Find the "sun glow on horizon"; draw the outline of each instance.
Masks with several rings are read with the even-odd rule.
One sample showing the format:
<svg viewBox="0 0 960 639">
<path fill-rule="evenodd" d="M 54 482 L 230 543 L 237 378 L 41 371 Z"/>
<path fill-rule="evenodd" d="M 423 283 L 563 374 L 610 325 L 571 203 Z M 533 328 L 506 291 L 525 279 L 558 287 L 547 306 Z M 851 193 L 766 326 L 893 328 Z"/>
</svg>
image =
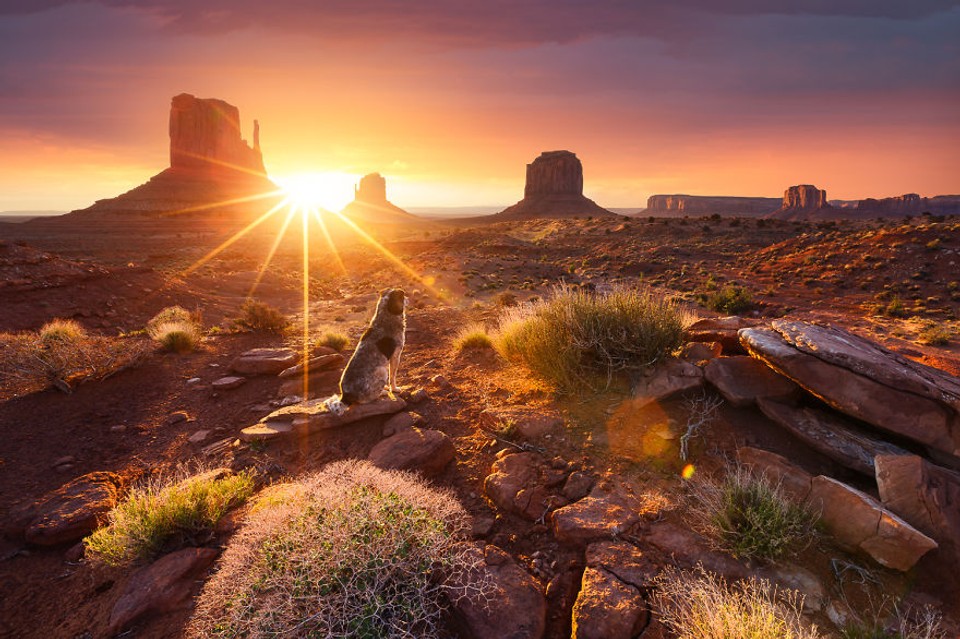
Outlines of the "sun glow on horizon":
<svg viewBox="0 0 960 639">
<path fill-rule="evenodd" d="M 309 209 L 318 207 L 331 211 L 339 211 L 353 200 L 354 189 L 361 176 L 342 172 L 311 172 L 277 176 L 270 176 L 272 180 L 280 185 L 293 204 Z"/>
</svg>

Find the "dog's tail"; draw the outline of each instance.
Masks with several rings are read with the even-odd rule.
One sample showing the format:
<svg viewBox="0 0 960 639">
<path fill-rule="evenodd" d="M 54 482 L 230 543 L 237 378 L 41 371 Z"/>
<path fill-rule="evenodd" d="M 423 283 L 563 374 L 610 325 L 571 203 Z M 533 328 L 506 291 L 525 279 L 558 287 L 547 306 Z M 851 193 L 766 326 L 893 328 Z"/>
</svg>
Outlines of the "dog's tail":
<svg viewBox="0 0 960 639">
<path fill-rule="evenodd" d="M 356 403 L 356 397 L 349 393 L 344 393 L 340 396 L 333 395 L 325 401 L 325 405 L 329 411 L 335 415 L 340 416 L 349 408 L 349 406 Z"/>
</svg>

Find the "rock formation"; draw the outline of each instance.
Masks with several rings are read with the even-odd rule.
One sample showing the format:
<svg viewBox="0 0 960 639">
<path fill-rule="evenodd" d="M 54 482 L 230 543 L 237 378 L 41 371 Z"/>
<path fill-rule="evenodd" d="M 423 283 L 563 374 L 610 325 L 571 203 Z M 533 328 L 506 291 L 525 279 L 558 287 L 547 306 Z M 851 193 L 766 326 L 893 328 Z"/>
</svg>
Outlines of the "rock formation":
<svg viewBox="0 0 960 639">
<path fill-rule="evenodd" d="M 491 219 L 517 218 L 524 219 L 540 217 L 567 217 L 597 215 L 608 216 L 613 214 L 583 195 L 583 172 L 581 163 L 574 153 L 563 150 L 544 152 L 531 163 L 527 165 L 524 198 L 518 203 L 491 217 Z"/>
<path fill-rule="evenodd" d="M 362 221 L 376 223 L 395 223 L 415 221 L 420 218 L 396 206 L 387 200 L 386 193 L 386 180 L 378 173 L 371 173 L 362 177 L 359 183 L 355 188 L 355 200 L 342 209 L 342 214 L 356 221 Z"/>
<path fill-rule="evenodd" d="M 834 217 L 835 212 L 827 200 L 826 191 L 811 185 L 790 186 L 784 193 L 781 207 L 768 216 L 775 219 L 794 220 L 828 219 Z"/>
<path fill-rule="evenodd" d="M 868 198 L 859 201 L 853 213 L 856 217 L 863 218 L 886 217 L 900 217 L 908 215 L 919 215 L 926 212 L 938 215 L 956 214 L 960 212 L 960 196 L 938 196 L 927 198 L 914 193 L 898 196 L 878 199 Z"/>
<path fill-rule="evenodd" d="M 267 210 L 272 204 L 269 199 L 249 200 L 252 196 L 277 192 L 277 186 L 267 178 L 259 144 L 259 122 L 254 122 L 254 144 L 252 149 L 241 136 L 239 109 L 219 99 L 203 99 L 187 94 L 179 94 L 172 99 L 169 121 L 170 149 L 170 167 L 153 177 L 147 182 L 117 197 L 98 201 L 89 208 L 74 212 L 70 216 L 96 214 L 157 217 L 188 214 L 193 217 L 250 216 Z"/>
<path fill-rule="evenodd" d="M 727 216 L 756 217 L 767 215 L 776 211 L 783 201 L 779 198 L 752 197 L 706 196 L 678 195 L 653 195 L 648 198 L 647 209 L 640 215 L 667 216 L 696 216 L 717 214 Z"/>
</svg>

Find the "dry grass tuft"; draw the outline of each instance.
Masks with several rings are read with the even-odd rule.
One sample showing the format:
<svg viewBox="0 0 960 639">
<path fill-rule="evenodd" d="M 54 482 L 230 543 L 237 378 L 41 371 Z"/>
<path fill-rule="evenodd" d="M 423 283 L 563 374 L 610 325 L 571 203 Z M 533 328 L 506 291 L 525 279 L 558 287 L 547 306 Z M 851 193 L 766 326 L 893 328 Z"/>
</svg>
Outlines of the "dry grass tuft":
<svg viewBox="0 0 960 639">
<path fill-rule="evenodd" d="M 253 473 L 247 472 L 233 474 L 219 469 L 202 471 L 192 475 L 182 471 L 168 478 L 155 480 L 133 490 L 108 513 L 106 525 L 100 528 L 84 541 L 90 555 L 110 565 L 123 565 L 139 559 L 148 559 L 160 553 L 188 545 L 202 544 L 211 538 L 214 527 L 221 517 L 231 509 L 245 502 L 252 494 L 255 482 Z"/>
<path fill-rule="evenodd" d="M 655 598 L 662 622 L 676 633 L 678 639 L 821 639 L 821 635 L 815 626 L 807 626 L 801 618 L 802 596 L 795 591 L 778 589 L 765 580 L 755 578 L 732 585 L 720 577 L 700 568 L 689 572 L 668 568 L 657 578 Z"/>
<path fill-rule="evenodd" d="M 665 357 L 681 345 L 684 328 L 691 318 L 674 300 L 649 290 L 618 287 L 601 294 L 563 286 L 556 289 L 553 297 L 526 306 L 504 309 L 494 343 L 497 350 L 507 360 L 523 365 L 564 392 L 609 385 L 614 375 L 639 370 Z"/>
<path fill-rule="evenodd" d="M 331 348 L 336 351 L 343 351 L 350 342 L 349 337 L 343 333 L 334 331 L 324 331 L 316 341 L 317 345 L 325 346 Z"/>
<path fill-rule="evenodd" d="M 197 318 L 184 308 L 177 306 L 164 308 L 146 324 L 146 332 L 153 340 L 159 343 L 164 350 L 181 353 L 193 351 L 199 344 L 202 339 L 202 330 Z"/>
<path fill-rule="evenodd" d="M 432 488 L 410 473 L 379 470 L 367 462 L 351 461 L 334 462 L 312 476 L 267 490 L 251 510 L 250 518 L 222 557 L 218 573 L 205 585 L 187 634 L 193 637 L 274 637 L 279 636 L 429 638 L 442 636 L 441 620 L 450 596 L 466 596 L 466 592 L 451 592 L 441 576 L 447 574 L 465 574 L 476 568 L 465 559 L 466 514 L 450 492 Z"/>
<path fill-rule="evenodd" d="M 494 347 L 492 339 L 484 326 L 480 324 L 470 324 L 462 329 L 453 340 L 453 350 L 458 353 L 468 350 L 491 349 Z"/>
<path fill-rule="evenodd" d="M 73 320 L 59 319 L 55 319 L 42 326 L 38 333 L 40 341 L 44 346 L 53 346 L 63 343 L 76 343 L 81 341 L 87 339 L 88 335 L 85 329 L 77 322 Z"/>
</svg>

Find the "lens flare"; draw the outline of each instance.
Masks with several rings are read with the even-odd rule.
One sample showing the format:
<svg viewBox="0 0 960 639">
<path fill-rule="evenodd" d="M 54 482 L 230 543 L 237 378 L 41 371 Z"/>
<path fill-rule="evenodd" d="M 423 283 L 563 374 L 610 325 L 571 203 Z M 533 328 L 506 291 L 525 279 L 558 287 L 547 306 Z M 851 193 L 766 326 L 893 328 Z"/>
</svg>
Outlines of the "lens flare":
<svg viewBox="0 0 960 639">
<path fill-rule="evenodd" d="M 693 464 L 688 464 L 681 470 L 681 477 L 685 480 L 691 480 L 695 472 L 695 468 Z"/>
</svg>

